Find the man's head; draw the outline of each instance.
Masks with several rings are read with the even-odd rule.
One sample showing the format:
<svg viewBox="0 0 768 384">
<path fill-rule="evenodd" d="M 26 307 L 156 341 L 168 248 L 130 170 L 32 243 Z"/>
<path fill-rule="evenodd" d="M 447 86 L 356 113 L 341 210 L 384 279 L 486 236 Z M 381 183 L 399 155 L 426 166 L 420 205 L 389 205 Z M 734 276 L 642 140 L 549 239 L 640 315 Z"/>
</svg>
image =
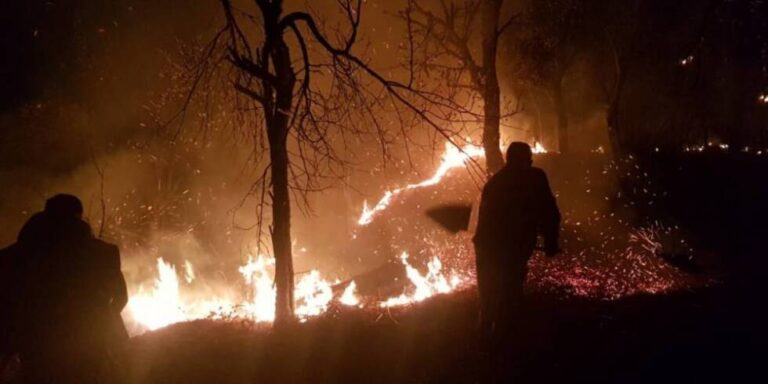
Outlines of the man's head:
<svg viewBox="0 0 768 384">
<path fill-rule="evenodd" d="M 46 201 L 44 212 L 59 218 L 74 218 L 81 219 L 83 212 L 83 206 L 80 200 L 75 196 L 67 194 L 57 194 Z"/>
<path fill-rule="evenodd" d="M 512 142 L 509 146 L 507 150 L 506 157 L 506 161 L 508 166 L 517 167 L 528 167 L 532 165 L 532 151 L 530 147 L 527 143 L 521 142 Z"/>
</svg>

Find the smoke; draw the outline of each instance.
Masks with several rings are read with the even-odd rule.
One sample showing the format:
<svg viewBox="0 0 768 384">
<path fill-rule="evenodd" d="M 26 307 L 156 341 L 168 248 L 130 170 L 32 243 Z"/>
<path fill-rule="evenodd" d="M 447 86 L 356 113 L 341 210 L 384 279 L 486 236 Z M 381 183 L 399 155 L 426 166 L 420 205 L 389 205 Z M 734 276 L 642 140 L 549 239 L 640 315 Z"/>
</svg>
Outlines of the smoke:
<svg viewBox="0 0 768 384">
<path fill-rule="evenodd" d="M 18 60 L 9 72 L 15 80 L 15 94 L 0 107 L 0 244 L 11 244 L 19 228 L 52 194 L 66 192 L 82 197 L 86 217 L 97 233 L 104 226 L 103 237 L 121 246 L 125 273 L 134 290 L 156 277 L 156 260 L 161 257 L 181 271 L 189 261 L 206 283 L 201 290 L 224 291 L 248 256 L 269 252 L 260 246 L 257 226 L 258 195 L 253 195 L 254 184 L 264 165 L 254 160 L 254 144 L 219 126 L 202 133 L 191 120 L 184 122 L 182 135 L 159 135 L 153 104 L 177 79 L 168 75 L 167 67 L 180 46 L 206 40 L 219 21 L 216 1 L 132 1 L 96 2 L 81 0 L 68 3 L 34 0 L 12 25 L 20 41 L 2 43 Z M 441 142 L 433 151 L 425 150 L 434 140 L 433 128 L 420 126 L 413 135 L 426 146 L 408 151 L 396 144 L 386 158 L 375 143 L 358 143 L 361 148 L 349 157 L 353 162 L 343 186 L 309 195 L 309 213 L 294 208 L 293 234 L 296 272 L 317 268 L 327 277 L 346 279 L 348 260 L 363 260 L 361 270 L 380 265 L 382 258 L 370 257 L 371 247 L 347 243 L 356 233 L 355 220 L 365 198 L 375 199 L 390 187 L 425 179 L 433 173 L 443 147 Z M 395 69 L 405 33 L 392 18 L 375 16 L 397 12 L 401 7 L 395 2 L 372 2 L 364 19 L 363 39 L 371 43 L 366 49 L 387 77 L 403 75 Z M 431 248 L 445 248 L 453 240 L 413 216 L 437 200 L 427 197 L 414 209 L 403 206 L 405 216 L 391 222 L 382 238 L 386 247 L 411 247 L 415 258 L 429 259 Z M 552 108 L 543 104 L 538 115 L 530 109 L 505 121 L 504 138 L 530 140 L 527 133 L 539 118 L 552 127 Z M 600 128 L 600 113 L 591 105 L 578 105 L 580 87 L 569 96 L 577 116 L 573 123 Z M 479 191 L 476 184 L 469 183 L 442 197 L 472 199 Z M 604 210 L 600 196 L 580 206 Z M 333 0 L 314 4 L 319 9 L 333 9 Z M 410 224 L 425 228 L 425 232 L 406 233 Z M 329 12 L 324 22 L 332 26 L 336 16 Z M 412 241 L 404 235 L 424 237 Z M 392 242 L 394 235 L 403 239 L 398 243 Z"/>
</svg>

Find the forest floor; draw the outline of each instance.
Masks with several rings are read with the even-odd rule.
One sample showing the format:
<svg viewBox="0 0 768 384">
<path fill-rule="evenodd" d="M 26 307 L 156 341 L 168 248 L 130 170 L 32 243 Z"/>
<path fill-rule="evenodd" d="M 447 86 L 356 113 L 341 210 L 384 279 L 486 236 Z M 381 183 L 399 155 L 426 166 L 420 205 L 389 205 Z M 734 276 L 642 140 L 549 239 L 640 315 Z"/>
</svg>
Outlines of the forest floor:
<svg viewBox="0 0 768 384">
<path fill-rule="evenodd" d="M 473 289 L 433 298 L 420 304 L 393 312 L 376 313 L 362 310 L 339 310 L 279 332 L 241 322 L 200 321 L 176 325 L 132 339 L 129 369 L 132 383 L 327 383 L 419 383 L 548 382 L 696 382 L 756 380 L 762 363 L 759 325 L 764 323 L 733 299 L 734 289 L 714 285 L 697 291 L 628 297 L 613 301 L 538 296 L 529 298 L 528 314 L 521 316 L 524 334 L 509 346 L 517 353 L 493 356 L 480 347 L 478 340 L 476 295 Z"/>
</svg>

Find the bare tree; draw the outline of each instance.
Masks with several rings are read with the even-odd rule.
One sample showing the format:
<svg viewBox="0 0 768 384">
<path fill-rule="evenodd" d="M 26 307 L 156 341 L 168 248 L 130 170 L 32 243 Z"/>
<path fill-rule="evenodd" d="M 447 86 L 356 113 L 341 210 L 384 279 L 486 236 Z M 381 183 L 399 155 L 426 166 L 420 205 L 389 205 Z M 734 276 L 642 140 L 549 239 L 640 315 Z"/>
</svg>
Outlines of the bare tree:
<svg viewBox="0 0 768 384">
<path fill-rule="evenodd" d="M 515 72 L 517 80 L 525 84 L 530 88 L 537 88 L 547 95 L 551 102 L 555 112 L 557 124 L 558 151 L 565 154 L 570 151 L 568 108 L 564 93 L 564 79 L 580 54 L 582 54 L 590 31 L 585 16 L 586 8 L 583 0 L 533 0 L 525 7 L 523 19 L 524 28 L 520 28 L 514 39 L 517 56 Z"/>
<path fill-rule="evenodd" d="M 420 53 L 421 60 L 415 65 L 412 60 L 411 65 L 427 72 L 437 72 L 449 82 L 449 88 L 467 89 L 479 95 L 483 103 L 482 121 L 483 125 L 482 139 L 486 155 L 486 169 L 490 173 L 500 170 L 504 163 L 500 148 L 501 94 L 497 73 L 498 42 L 501 35 L 514 22 L 516 15 L 511 16 L 502 23 L 500 22 L 503 0 L 440 0 L 439 5 L 431 8 L 419 0 L 409 0 L 407 6 L 400 16 L 407 22 L 411 51 L 419 48 L 420 52 L 410 53 L 412 58 L 414 54 Z M 480 54 L 478 59 L 475 47 L 478 28 L 480 40 Z"/>
<path fill-rule="evenodd" d="M 389 156 L 389 146 L 406 133 L 406 127 L 416 121 L 433 129 L 436 135 L 461 148 L 459 133 L 441 124 L 464 110 L 449 99 L 415 89 L 411 84 L 387 79 L 352 51 L 358 38 L 363 0 L 337 0 L 345 24 L 329 28 L 319 24 L 311 14 L 303 11 L 284 13 L 282 0 L 254 0 L 242 1 L 220 0 L 226 23 L 208 43 L 195 48 L 181 71 L 185 87 L 176 94 L 182 98 L 182 106 L 171 121 L 181 120 L 191 110 L 197 108 L 204 122 L 211 123 L 217 105 L 226 104 L 234 108 L 235 114 L 221 112 L 223 123 L 245 128 L 245 137 L 251 137 L 255 145 L 254 156 L 266 151 L 266 163 L 249 194 L 258 198 L 258 240 L 262 239 L 263 220 L 268 206 L 271 210 L 270 238 L 275 261 L 276 309 L 275 324 L 279 326 L 294 321 L 294 278 L 291 235 L 291 201 L 306 212 L 309 208 L 307 195 L 344 181 L 349 164 L 339 153 L 355 147 L 362 139 L 373 139 L 378 143 L 385 162 Z M 400 130 L 394 130 L 381 121 L 383 109 L 398 117 Z M 322 30 L 329 29 L 334 33 L 330 35 Z"/>
</svg>

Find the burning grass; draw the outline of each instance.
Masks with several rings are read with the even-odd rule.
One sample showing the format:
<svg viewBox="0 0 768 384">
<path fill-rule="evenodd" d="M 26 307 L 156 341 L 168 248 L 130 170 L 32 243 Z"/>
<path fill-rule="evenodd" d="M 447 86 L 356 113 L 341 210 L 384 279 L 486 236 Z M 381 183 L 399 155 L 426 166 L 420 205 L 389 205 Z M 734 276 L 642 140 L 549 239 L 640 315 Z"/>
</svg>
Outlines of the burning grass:
<svg viewBox="0 0 768 384">
<path fill-rule="evenodd" d="M 539 255 L 531 259 L 528 286 L 529 291 L 555 292 L 559 295 L 613 300 L 642 293 L 657 294 L 704 285 L 712 281 L 708 276 L 693 275 L 671 265 L 661 257 L 666 254 L 691 260 L 695 252 L 679 227 L 639 214 L 638 206 L 650 206 L 665 194 L 654 188 L 648 176 L 630 158 L 616 163 L 602 154 L 576 159 L 555 155 L 540 155 L 535 161 L 548 171 L 564 217 L 562 241 L 565 253 L 549 260 Z M 474 257 L 469 235 L 452 236 L 438 228 L 421 213 L 429 207 L 452 201 L 474 202 L 478 193 L 476 181 L 463 169 L 470 159 L 482 156 L 481 148 L 468 146 L 461 151 L 449 145 L 436 172 L 428 179 L 390 190 L 371 208 L 365 203 L 347 253 L 357 255 L 362 265 L 358 270 L 370 270 L 370 265 L 391 265 L 381 270 L 397 271 L 383 277 L 355 273 L 346 281 L 330 280 L 313 269 L 296 277 L 296 312 L 301 322 L 325 314 L 333 307 L 346 306 L 353 308 L 388 308 L 413 304 L 437 295 L 453 292 L 474 285 Z M 199 280 L 189 259 L 178 270 L 160 258 L 157 263 L 157 277 L 149 290 L 140 287 L 129 303 L 128 316 L 136 334 L 180 322 L 203 319 L 237 319 L 266 324 L 274 319 L 274 291 L 271 258 L 262 255 L 249 260 L 239 268 L 240 280 L 230 291 L 207 294 L 184 293 Z M 628 180 L 633 183 L 630 193 L 619 187 L 619 182 Z"/>
</svg>

